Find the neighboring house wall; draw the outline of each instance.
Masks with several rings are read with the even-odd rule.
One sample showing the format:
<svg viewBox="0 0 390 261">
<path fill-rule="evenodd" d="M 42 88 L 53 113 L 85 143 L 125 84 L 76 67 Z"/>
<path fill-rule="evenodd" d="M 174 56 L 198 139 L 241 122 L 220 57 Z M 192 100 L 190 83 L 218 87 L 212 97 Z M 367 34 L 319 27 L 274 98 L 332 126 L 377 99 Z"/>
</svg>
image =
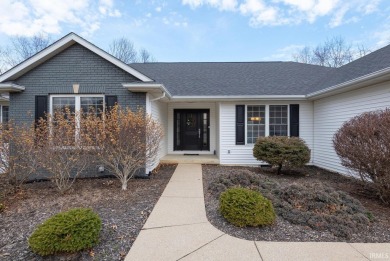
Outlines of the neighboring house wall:
<svg viewBox="0 0 390 261">
<path fill-rule="evenodd" d="M 174 115 L 173 113 L 174 109 L 209 109 L 210 111 L 210 151 L 196 151 L 196 153 L 201 154 L 213 154 L 217 147 L 216 143 L 218 139 L 216 130 L 217 130 L 216 123 L 217 125 L 216 110 L 216 103 L 200 103 L 196 102 L 190 103 L 192 102 L 185 103 L 179 102 L 181 103 L 169 103 L 168 106 L 168 154 L 176 154 L 191 153 L 191 151 L 173 151 L 174 143 L 174 129 L 173 131 L 174 125 Z"/>
<path fill-rule="evenodd" d="M 117 95 L 119 104 L 123 106 L 129 106 L 134 109 L 145 107 L 145 93 L 131 93 L 120 84 L 138 81 L 138 79 L 85 48 L 78 44 L 74 44 L 62 52 L 17 79 L 15 83 L 26 87 L 25 91 L 21 93 L 11 93 L 10 98 L 10 118 L 18 122 L 25 122 L 30 121 L 34 118 L 35 100 L 35 95 L 66 94 L 73 94 L 73 84 L 77 83 L 80 85 L 79 94 L 94 94 Z"/>
<path fill-rule="evenodd" d="M 248 102 L 226 102 L 220 103 L 219 113 L 220 121 L 219 141 L 220 151 L 220 163 L 227 165 L 257 165 L 261 163 L 253 157 L 253 144 L 241 145 L 236 145 L 236 122 L 235 124 L 236 105 L 277 105 L 300 104 L 300 122 L 299 126 L 300 130 L 300 136 L 306 143 L 313 153 L 313 105 L 311 101 L 254 101 Z"/>
<path fill-rule="evenodd" d="M 340 164 L 340 160 L 335 152 L 332 140 L 335 133 L 342 125 L 346 121 L 357 115 L 365 112 L 388 108 L 390 107 L 390 82 L 379 84 L 344 93 L 314 101 L 314 157 L 313 161 L 316 166 L 341 173 L 346 174 L 350 173 Z"/>
</svg>

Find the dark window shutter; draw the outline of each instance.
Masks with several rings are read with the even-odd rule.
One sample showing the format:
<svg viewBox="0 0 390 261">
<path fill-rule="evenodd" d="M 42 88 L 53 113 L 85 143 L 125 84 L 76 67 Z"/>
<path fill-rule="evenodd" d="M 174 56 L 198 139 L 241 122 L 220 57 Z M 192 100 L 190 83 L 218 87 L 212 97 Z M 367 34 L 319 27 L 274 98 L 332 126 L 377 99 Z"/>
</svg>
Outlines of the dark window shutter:
<svg viewBox="0 0 390 261">
<path fill-rule="evenodd" d="M 299 137 L 299 104 L 290 104 L 290 136 L 293 137 Z"/>
<path fill-rule="evenodd" d="M 105 95 L 105 100 L 106 112 L 109 112 L 111 108 L 117 104 L 117 96 L 111 95 L 107 95 L 106 97 Z"/>
<path fill-rule="evenodd" d="M 35 119 L 37 123 L 41 118 L 45 119 L 48 112 L 48 96 L 35 96 Z"/>
<path fill-rule="evenodd" d="M 236 145 L 245 145 L 245 105 L 236 105 Z"/>
</svg>

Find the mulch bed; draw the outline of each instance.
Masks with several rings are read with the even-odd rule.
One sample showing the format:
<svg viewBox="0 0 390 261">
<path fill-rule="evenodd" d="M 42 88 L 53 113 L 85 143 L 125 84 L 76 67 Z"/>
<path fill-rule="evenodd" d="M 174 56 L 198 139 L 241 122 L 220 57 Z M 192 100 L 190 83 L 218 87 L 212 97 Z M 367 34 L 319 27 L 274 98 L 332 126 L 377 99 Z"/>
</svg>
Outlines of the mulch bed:
<svg viewBox="0 0 390 261">
<path fill-rule="evenodd" d="M 134 179 L 128 182 L 128 191 L 121 191 L 121 184 L 116 178 L 88 179 L 80 179 L 75 182 L 71 190 L 64 195 L 60 195 L 53 184 L 47 181 L 25 184 L 20 192 L 6 199 L 6 210 L 0 214 L 0 260 L 61 260 L 57 257 L 42 258 L 29 251 L 27 240 L 37 225 L 41 223 L 51 216 L 59 212 L 78 207 L 90 207 L 99 214 L 103 222 L 100 238 L 100 243 L 92 249 L 73 256 L 60 257 L 64 260 L 71 258 L 78 260 L 123 260 L 128 252 L 168 182 L 175 169 L 176 165 L 164 165 L 148 179 Z"/>
<path fill-rule="evenodd" d="M 390 242 L 390 207 L 383 204 L 374 194 L 369 188 L 365 188 L 363 184 L 358 180 L 354 178 L 344 176 L 315 167 L 306 167 L 300 172 L 295 171 L 285 172 L 284 175 L 276 175 L 273 170 L 266 170 L 256 167 L 239 167 L 208 165 L 203 165 L 203 179 L 205 198 L 207 216 L 210 222 L 217 228 L 226 233 L 236 237 L 250 240 L 271 241 L 297 241 L 334 242 L 338 241 L 357 242 Z M 223 218 L 218 209 L 219 205 L 218 196 L 209 189 L 209 184 L 219 176 L 228 171 L 239 171 L 244 169 L 249 169 L 250 171 L 264 175 L 268 178 L 276 181 L 281 184 L 289 184 L 293 183 L 306 184 L 311 184 L 315 182 L 321 182 L 326 186 L 330 186 L 337 190 L 341 190 L 360 201 L 364 207 L 374 215 L 375 220 L 370 226 L 356 234 L 353 234 L 351 239 L 339 238 L 326 231 L 322 231 L 314 230 L 308 226 L 297 225 L 289 222 L 278 216 L 274 225 L 265 227 L 253 227 L 239 228 L 229 223 Z"/>
</svg>

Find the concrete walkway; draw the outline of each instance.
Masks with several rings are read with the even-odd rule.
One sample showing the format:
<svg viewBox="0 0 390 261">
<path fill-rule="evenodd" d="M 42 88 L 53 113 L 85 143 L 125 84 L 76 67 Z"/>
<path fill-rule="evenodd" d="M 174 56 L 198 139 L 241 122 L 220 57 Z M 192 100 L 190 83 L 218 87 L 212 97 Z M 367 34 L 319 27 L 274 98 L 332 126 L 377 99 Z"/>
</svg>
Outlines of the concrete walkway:
<svg viewBox="0 0 390 261">
<path fill-rule="evenodd" d="M 176 260 L 235 260 L 292 261 L 297 260 L 301 261 L 308 260 L 346 260 L 350 261 L 361 260 L 390 260 L 390 243 L 382 244 L 374 244 L 310 242 L 277 242 L 251 241 L 235 238 L 220 231 L 209 223 L 206 216 L 204 201 L 201 164 L 179 164 L 167 186 L 133 245 L 125 260 L 155 261 Z"/>
</svg>

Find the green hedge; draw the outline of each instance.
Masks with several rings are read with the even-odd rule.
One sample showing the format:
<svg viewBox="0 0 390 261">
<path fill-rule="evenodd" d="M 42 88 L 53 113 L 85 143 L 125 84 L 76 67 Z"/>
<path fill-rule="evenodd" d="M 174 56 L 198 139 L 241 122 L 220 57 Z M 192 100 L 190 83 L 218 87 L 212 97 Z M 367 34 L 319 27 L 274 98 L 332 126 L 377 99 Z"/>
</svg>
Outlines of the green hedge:
<svg viewBox="0 0 390 261">
<path fill-rule="evenodd" d="M 39 225 L 30 237 L 28 242 L 32 251 L 42 256 L 60 253 L 73 253 L 85 249 L 93 247 L 98 241 L 101 228 L 101 220 L 97 214 L 90 209 L 80 208 L 76 209 L 73 209 L 66 212 L 59 213 L 46 220 L 43 224 Z"/>
<path fill-rule="evenodd" d="M 223 216 L 231 223 L 239 227 L 252 226 L 258 226 L 269 225 L 274 223 L 276 216 L 271 201 L 263 197 L 261 193 L 244 188 L 230 188 L 221 194 L 220 199 L 220 211 Z"/>
</svg>

